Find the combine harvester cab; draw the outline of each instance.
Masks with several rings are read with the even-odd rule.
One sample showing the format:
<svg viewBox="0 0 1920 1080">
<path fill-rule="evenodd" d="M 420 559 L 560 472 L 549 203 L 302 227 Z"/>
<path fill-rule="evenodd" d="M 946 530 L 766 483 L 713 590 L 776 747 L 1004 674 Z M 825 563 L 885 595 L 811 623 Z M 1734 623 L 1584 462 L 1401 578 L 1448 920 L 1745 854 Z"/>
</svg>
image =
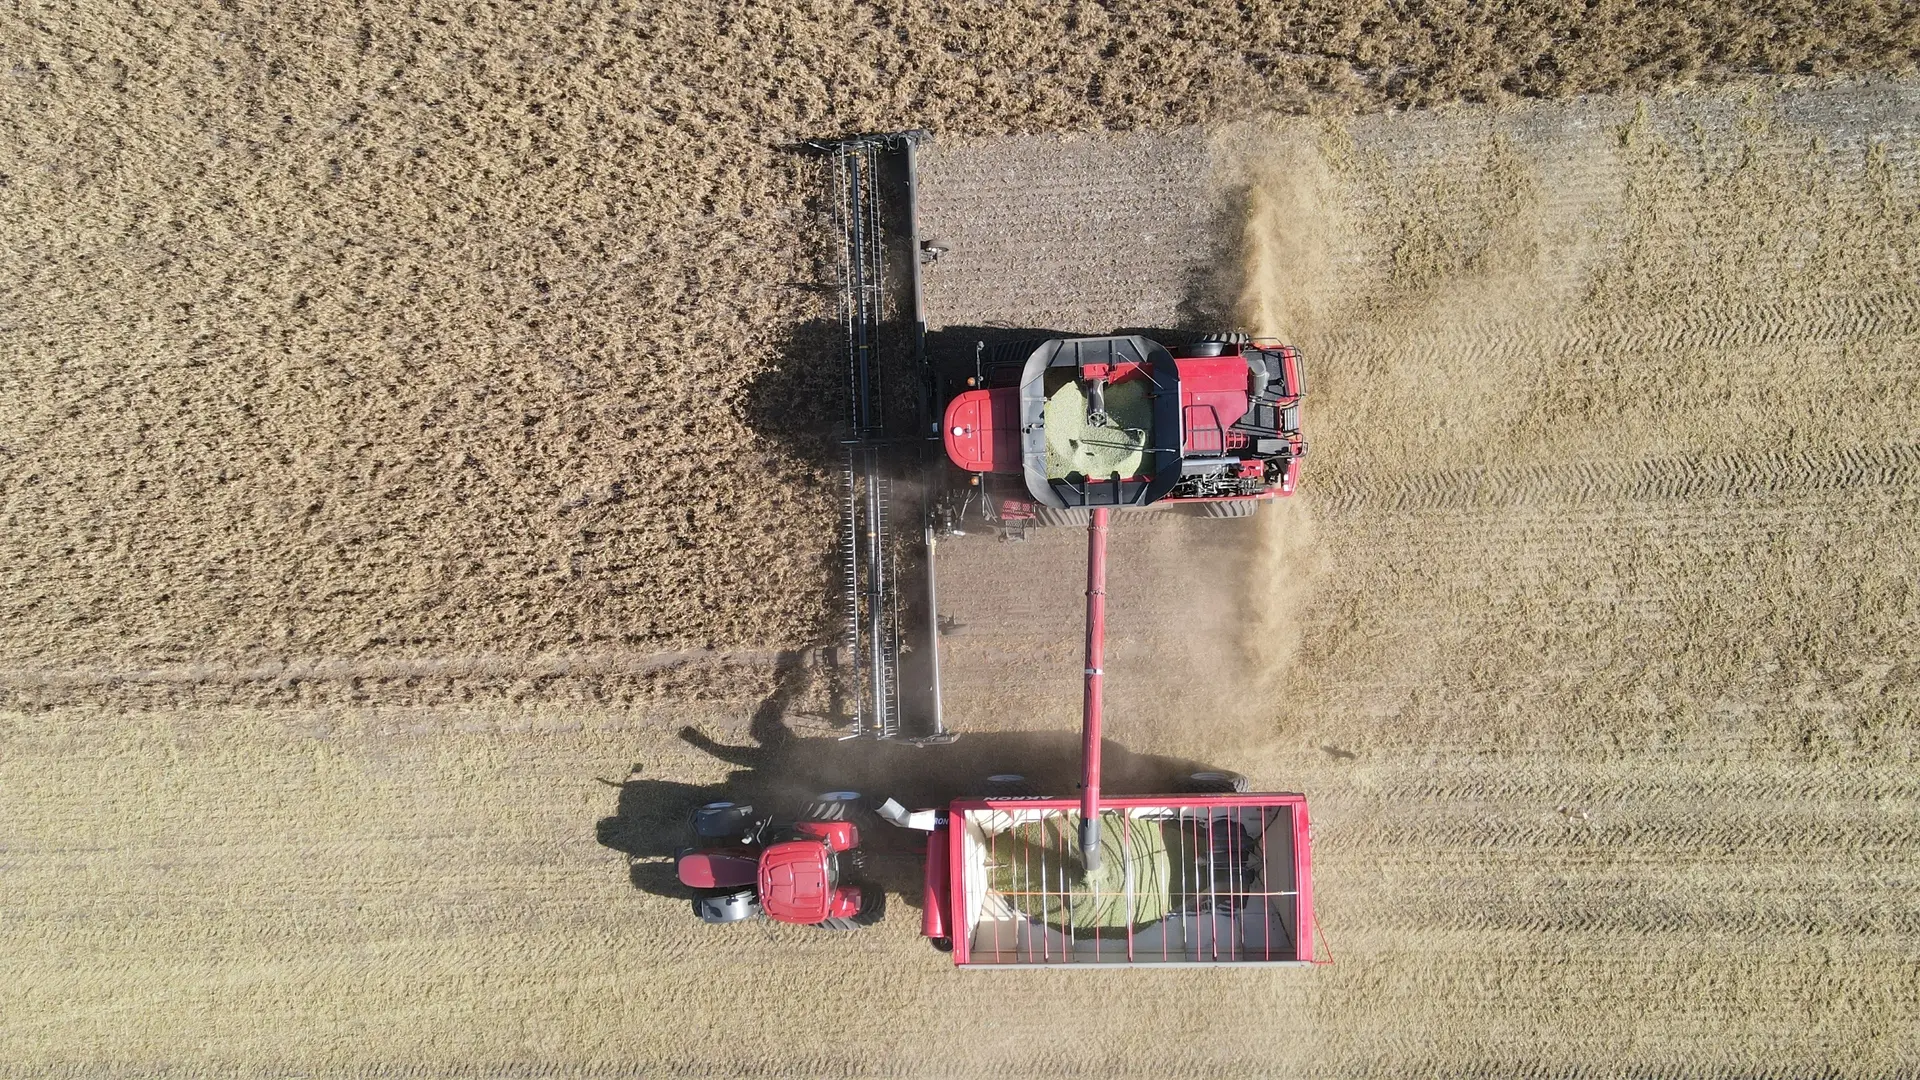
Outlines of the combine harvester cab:
<svg viewBox="0 0 1920 1080">
<path fill-rule="evenodd" d="M 988 356 L 984 346 L 968 388 L 946 403 L 942 426 L 946 456 L 984 492 L 988 514 L 1004 522 L 1077 522 L 1085 509 L 1138 507 L 1162 502 L 1201 505 L 1208 516 L 1246 517 L 1262 500 L 1292 495 L 1307 448 L 1298 420 L 1305 387 L 1299 355 L 1293 347 L 1229 334 L 1171 347 L 1144 335 L 1055 339 L 1003 348 Z"/>
<path fill-rule="evenodd" d="M 930 837 L 923 932 L 952 953 L 957 967 L 1016 967 L 1126 964 L 1174 965 L 1309 964 L 1316 962 L 1307 809 L 1300 794 L 1115 797 L 1102 801 L 1104 857 L 1097 872 L 1088 873 L 1079 854 L 1079 803 L 1061 799 L 983 799 L 956 801 Z"/>
</svg>

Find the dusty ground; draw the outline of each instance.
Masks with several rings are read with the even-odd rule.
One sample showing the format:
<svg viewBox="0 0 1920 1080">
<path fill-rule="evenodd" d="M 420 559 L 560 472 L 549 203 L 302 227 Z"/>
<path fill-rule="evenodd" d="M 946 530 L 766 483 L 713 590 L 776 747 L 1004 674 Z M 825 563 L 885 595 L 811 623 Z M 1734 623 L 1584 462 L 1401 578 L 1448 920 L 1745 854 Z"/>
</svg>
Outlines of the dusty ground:
<svg viewBox="0 0 1920 1080">
<path fill-rule="evenodd" d="M 1248 320 L 1302 343 L 1310 360 L 1316 456 L 1300 502 L 1238 535 L 1237 557 L 1201 522 L 1143 520 L 1116 533 L 1114 734 L 1140 750 L 1207 746 L 1317 798 L 1321 913 L 1338 966 L 1285 993 L 1284 1014 L 1309 1016 L 1316 1064 L 1330 1074 L 1554 1075 L 1583 1068 L 1648 1075 L 1902 1075 L 1919 1057 L 1910 891 L 1919 867 L 1915 782 L 1920 465 L 1912 375 L 1920 360 L 1915 91 L 1884 87 L 1843 93 L 1573 103 L 1518 111 L 1232 130 L 1210 140 L 1026 141 L 950 150 L 934 159 L 928 215 L 957 233 L 932 282 L 941 312 L 968 323 L 994 312 L 1075 329 L 1209 308 L 1209 291 L 1237 284 Z M 972 709 L 1005 715 L 1038 698 L 1050 723 L 1072 722 L 1071 655 L 1050 612 L 1073 601 L 1078 537 L 1039 540 L 1012 574 L 985 548 L 949 557 L 950 607 L 990 628 L 952 643 L 950 667 L 996 672 L 962 688 Z M 1138 230 L 1160 252 L 1205 248 L 1220 214 L 1246 223 L 1238 275 L 1166 273 L 1157 290 L 1114 291 Z M 1086 192 L 1101 197 L 1130 163 L 1160 147 L 1167 157 L 1107 216 L 1065 214 L 1083 195 L 1060 182 L 1039 205 L 1009 204 L 1004 193 L 1071 160 Z M 1193 699 L 1185 673 L 1246 655 L 1258 705 Z M 1079 251 L 1088 273 L 1016 307 L 1024 248 L 1048 259 Z M 1252 190 L 1211 214 L 1203 176 L 1246 178 Z M 1032 651 L 1047 662 L 1010 670 L 993 659 Z M 963 230 L 979 217 L 994 223 L 976 244 Z"/>
<path fill-rule="evenodd" d="M 6 16 L 0 386 L 0 1073 L 22 1074 L 1412 1075 L 1905 1075 L 1920 1068 L 1914 957 L 1916 522 L 1920 106 L 1910 85 L 1630 97 L 1365 120 L 1217 125 L 1261 111 L 1636 88 L 1753 71 L 1911 69 L 1920 28 L 1908 8 L 1481 10 L 1351 3 L 1286 17 L 1192 7 L 1134 16 L 1098 8 L 916 15 L 872 9 L 442 11 L 17 9 Z M 1115 535 L 1114 736 L 1140 752 L 1201 756 L 1313 796 L 1330 970 L 1152 975 L 1138 990 L 1067 976 L 960 978 L 915 941 L 911 909 L 857 941 L 764 926 L 706 934 L 620 850 L 712 785 L 776 782 L 675 736 L 682 723 L 737 746 L 776 716 L 823 737 L 824 683 L 796 652 L 818 641 L 829 491 L 798 439 L 830 412 L 771 426 L 752 394 L 832 361 L 791 333 L 819 312 L 809 167 L 778 148 L 811 134 L 912 123 L 941 128 L 926 212 L 953 249 L 929 282 L 935 319 L 1091 328 L 1238 317 L 1298 339 L 1313 361 L 1314 468 L 1298 505 L 1255 525 L 1135 521 Z M 953 713 L 972 733 L 960 763 L 1061 754 L 1013 733 L 1070 727 L 1077 537 L 1046 536 L 1012 552 L 981 539 L 948 550 Z M 1205 123 L 1154 137 L 987 139 L 1012 131 Z"/>
</svg>

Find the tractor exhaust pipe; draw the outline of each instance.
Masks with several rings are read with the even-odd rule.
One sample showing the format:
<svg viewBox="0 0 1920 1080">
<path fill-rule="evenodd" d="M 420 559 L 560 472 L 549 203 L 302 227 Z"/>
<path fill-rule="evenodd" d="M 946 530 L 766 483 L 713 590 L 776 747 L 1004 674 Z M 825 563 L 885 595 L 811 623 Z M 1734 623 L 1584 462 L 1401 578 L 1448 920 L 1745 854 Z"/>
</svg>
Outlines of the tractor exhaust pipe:
<svg viewBox="0 0 1920 1080">
<path fill-rule="evenodd" d="M 1080 842 L 1085 870 L 1090 874 L 1098 871 L 1100 864 L 1100 834 L 1099 806 L 1101 765 L 1101 738 L 1105 620 L 1106 547 L 1110 509 L 1096 506 L 1090 510 L 1088 542 L 1087 629 L 1083 716 L 1083 774 L 1081 804 Z"/>
</svg>

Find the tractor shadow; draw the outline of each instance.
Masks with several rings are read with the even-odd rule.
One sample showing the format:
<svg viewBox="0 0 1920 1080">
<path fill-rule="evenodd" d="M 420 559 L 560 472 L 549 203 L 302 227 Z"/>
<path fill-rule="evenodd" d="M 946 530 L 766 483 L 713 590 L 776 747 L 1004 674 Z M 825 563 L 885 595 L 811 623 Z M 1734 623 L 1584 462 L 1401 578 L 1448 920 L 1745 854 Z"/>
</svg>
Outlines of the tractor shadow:
<svg viewBox="0 0 1920 1080">
<path fill-rule="evenodd" d="M 910 809 L 942 807 L 957 798 L 982 793 L 987 775 L 1015 772 L 1026 776 L 1036 793 L 1061 797 L 1078 796 L 1081 758 L 1078 732 L 969 733 L 950 744 L 921 746 L 889 741 L 796 736 L 785 724 L 772 697 L 753 724 L 751 745 L 727 745 L 687 726 L 678 733 L 683 741 L 735 767 L 723 782 L 702 786 L 645 774 L 644 763 L 635 765 L 625 782 L 602 781 L 619 789 L 612 814 L 597 822 L 598 843 L 628 857 L 633 887 L 653 895 L 689 899 L 695 894 L 678 883 L 673 864 L 675 853 L 692 842 L 688 821 L 694 808 L 714 800 L 751 804 L 758 812 L 784 818 L 797 815 L 815 795 L 829 790 L 857 790 L 875 805 L 891 797 Z M 921 860 L 926 834 L 883 824 L 863 839 L 870 878 L 911 909 L 921 908 Z M 1110 794 L 1147 794 L 1177 790 L 1178 780 L 1210 763 L 1133 752 L 1110 740 L 1103 743 L 1103 791 Z"/>
</svg>

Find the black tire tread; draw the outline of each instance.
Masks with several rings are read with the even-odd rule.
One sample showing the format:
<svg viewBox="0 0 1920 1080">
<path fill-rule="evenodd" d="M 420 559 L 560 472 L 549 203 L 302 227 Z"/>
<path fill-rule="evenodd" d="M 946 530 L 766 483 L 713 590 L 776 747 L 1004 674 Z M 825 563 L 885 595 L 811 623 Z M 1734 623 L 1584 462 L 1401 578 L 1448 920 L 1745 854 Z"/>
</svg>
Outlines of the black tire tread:
<svg viewBox="0 0 1920 1080">
<path fill-rule="evenodd" d="M 1034 518 L 1030 524 L 1034 527 L 1087 527 L 1090 519 L 1090 511 L 1084 508 L 1058 508 L 1041 505 L 1036 505 Z"/>
<path fill-rule="evenodd" d="M 1247 499 L 1232 500 L 1202 503 L 1197 507 L 1199 517 L 1207 519 L 1235 519 L 1252 517 L 1257 514 L 1263 500 Z"/>
<path fill-rule="evenodd" d="M 1183 792 L 1193 794 L 1236 794 L 1249 792 L 1251 788 L 1250 780 L 1242 774 L 1221 770 L 1202 770 L 1189 775 L 1182 783 Z"/>
<path fill-rule="evenodd" d="M 854 882 L 862 889 L 862 906 L 860 911 L 851 917 L 826 919 L 815 925 L 823 929 L 846 932 L 862 929 L 875 925 L 884 918 L 886 903 L 886 892 L 879 887 L 865 882 Z"/>
</svg>

